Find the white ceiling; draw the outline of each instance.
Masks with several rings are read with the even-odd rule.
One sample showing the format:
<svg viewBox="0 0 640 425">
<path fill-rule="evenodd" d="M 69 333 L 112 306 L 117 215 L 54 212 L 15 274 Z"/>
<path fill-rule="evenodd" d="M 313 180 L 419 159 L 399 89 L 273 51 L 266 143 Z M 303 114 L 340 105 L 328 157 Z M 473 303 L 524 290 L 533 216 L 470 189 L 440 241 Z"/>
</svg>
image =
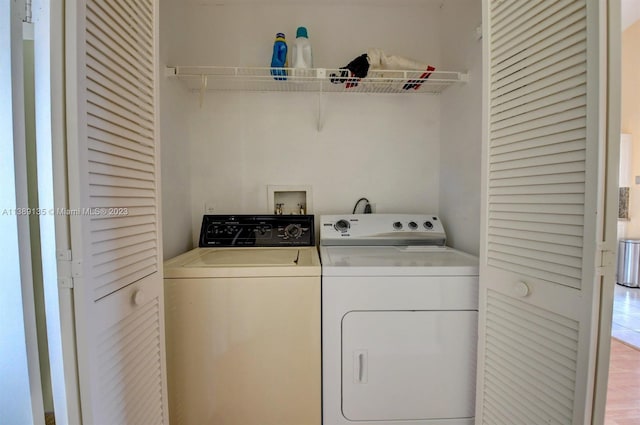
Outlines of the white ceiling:
<svg viewBox="0 0 640 425">
<path fill-rule="evenodd" d="M 621 20 L 622 32 L 634 23 L 640 18 L 640 0 L 621 0 Z"/>
</svg>

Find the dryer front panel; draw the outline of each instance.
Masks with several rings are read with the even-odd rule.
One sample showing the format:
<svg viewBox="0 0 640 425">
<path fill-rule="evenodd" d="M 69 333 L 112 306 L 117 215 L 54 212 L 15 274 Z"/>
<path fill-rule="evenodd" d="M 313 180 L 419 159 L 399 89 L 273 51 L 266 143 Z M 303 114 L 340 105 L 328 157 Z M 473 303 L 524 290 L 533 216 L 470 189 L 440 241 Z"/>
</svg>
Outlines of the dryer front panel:
<svg viewBox="0 0 640 425">
<path fill-rule="evenodd" d="M 471 418 L 474 414 L 477 326 L 477 311 L 351 311 L 344 316 L 342 322 L 342 412 L 345 418 L 352 421 L 391 421 L 460 418 Z"/>
</svg>

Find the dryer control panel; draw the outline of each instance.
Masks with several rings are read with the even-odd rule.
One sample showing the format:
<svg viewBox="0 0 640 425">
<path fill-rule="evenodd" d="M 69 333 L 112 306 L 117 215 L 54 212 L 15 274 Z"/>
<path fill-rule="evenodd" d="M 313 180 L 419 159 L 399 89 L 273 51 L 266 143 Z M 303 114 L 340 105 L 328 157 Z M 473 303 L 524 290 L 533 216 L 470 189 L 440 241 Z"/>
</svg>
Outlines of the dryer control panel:
<svg viewBox="0 0 640 425">
<path fill-rule="evenodd" d="M 314 235 L 314 215 L 292 215 L 288 216 L 278 215 L 204 215 L 199 240 L 199 247 L 272 247 L 295 246 L 314 246 L 315 242 Z"/>
<path fill-rule="evenodd" d="M 445 246 L 446 242 L 446 235 L 441 222 L 437 216 L 429 214 L 353 214 L 349 215 L 321 215 L 320 234 L 320 245 L 358 245 L 365 246 L 384 245 L 388 246 L 429 245 Z"/>
</svg>

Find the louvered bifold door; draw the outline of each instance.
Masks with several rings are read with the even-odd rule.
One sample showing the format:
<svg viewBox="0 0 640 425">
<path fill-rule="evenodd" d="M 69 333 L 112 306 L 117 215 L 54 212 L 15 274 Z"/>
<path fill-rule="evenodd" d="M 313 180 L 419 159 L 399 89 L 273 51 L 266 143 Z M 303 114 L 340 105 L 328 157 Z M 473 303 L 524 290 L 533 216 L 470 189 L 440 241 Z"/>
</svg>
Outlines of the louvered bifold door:
<svg viewBox="0 0 640 425">
<path fill-rule="evenodd" d="M 599 116 L 601 78 L 598 16 L 599 0 L 484 0 L 485 89 L 484 93 L 483 224 L 481 255 L 479 368 L 476 411 L 478 423 L 489 425 L 580 424 L 589 419 L 590 379 L 592 375 L 592 313 L 596 284 L 599 280 L 596 270 L 597 245 L 602 229 L 600 148 L 602 143 L 599 132 L 602 127 Z"/>
<path fill-rule="evenodd" d="M 75 298 L 78 360 L 83 421 L 88 424 L 161 424 L 167 422 L 162 273 L 158 191 L 159 149 L 157 114 L 157 0 L 85 0 L 67 3 L 67 74 L 69 194 L 72 247 L 71 256 Z"/>
</svg>

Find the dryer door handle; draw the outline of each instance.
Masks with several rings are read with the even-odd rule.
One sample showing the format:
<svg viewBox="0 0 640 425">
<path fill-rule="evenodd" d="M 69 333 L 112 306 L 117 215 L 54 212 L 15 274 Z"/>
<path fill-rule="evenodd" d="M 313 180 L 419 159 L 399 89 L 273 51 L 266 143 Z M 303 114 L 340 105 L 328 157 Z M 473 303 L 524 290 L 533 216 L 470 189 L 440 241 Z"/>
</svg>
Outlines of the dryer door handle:
<svg viewBox="0 0 640 425">
<path fill-rule="evenodd" d="M 354 383 L 362 384 L 367 383 L 368 379 L 367 368 L 367 360 L 368 354 L 366 350 L 358 350 L 354 352 Z"/>
</svg>

